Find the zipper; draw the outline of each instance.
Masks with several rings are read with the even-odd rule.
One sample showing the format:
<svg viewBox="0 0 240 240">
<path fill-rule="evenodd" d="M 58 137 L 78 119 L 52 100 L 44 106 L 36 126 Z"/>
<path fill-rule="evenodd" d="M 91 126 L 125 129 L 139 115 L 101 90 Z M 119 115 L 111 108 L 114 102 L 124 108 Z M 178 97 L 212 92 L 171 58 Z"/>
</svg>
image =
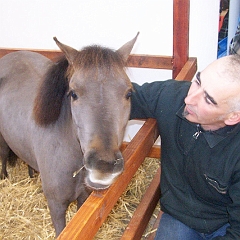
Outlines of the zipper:
<svg viewBox="0 0 240 240">
<path fill-rule="evenodd" d="M 194 138 L 191 138 L 189 143 L 187 147 L 185 148 L 184 152 L 185 156 L 186 154 L 187 156 L 190 151 L 194 146 L 195 142 L 198 138 L 199 136 L 202 132 L 200 128 L 200 124 L 197 124 L 197 131 L 191 136 Z"/>
<path fill-rule="evenodd" d="M 197 139 L 202 132 L 200 129 L 200 125 L 198 123 L 197 125 L 197 131 L 193 134 L 193 138 L 196 139 Z"/>
</svg>

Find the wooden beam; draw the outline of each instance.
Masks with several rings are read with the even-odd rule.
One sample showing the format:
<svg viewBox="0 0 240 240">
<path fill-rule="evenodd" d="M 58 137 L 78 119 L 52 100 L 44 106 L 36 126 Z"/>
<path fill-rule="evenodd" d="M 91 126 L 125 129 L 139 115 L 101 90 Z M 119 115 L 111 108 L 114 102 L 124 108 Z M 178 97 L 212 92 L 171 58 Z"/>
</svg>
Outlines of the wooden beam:
<svg viewBox="0 0 240 240">
<path fill-rule="evenodd" d="M 173 62 L 172 57 L 168 56 L 154 55 L 139 55 L 135 54 L 129 56 L 127 64 L 128 67 L 147 68 L 160 69 L 167 69 L 171 70 L 173 69 L 172 60 Z"/>
<path fill-rule="evenodd" d="M 155 222 L 153 226 L 153 229 L 156 230 L 156 231 L 153 231 L 147 238 L 147 240 L 154 240 L 155 238 L 156 232 L 158 227 L 163 213 L 160 209 L 160 211 Z"/>
<path fill-rule="evenodd" d="M 190 4 L 190 0 L 174 0 L 173 11 L 173 79 L 175 79 L 178 74 L 187 61 L 188 60 L 189 52 L 189 20 Z"/>
<path fill-rule="evenodd" d="M 159 168 L 148 188 L 136 210 L 121 238 L 121 240 L 137 240 L 141 239 L 142 235 L 144 232 L 146 228 L 154 210 L 160 198 L 160 179 L 161 169 Z"/>
<path fill-rule="evenodd" d="M 35 52 L 41 54 L 45 56 L 53 61 L 54 61 L 59 58 L 59 57 L 63 55 L 63 53 L 59 50 L 52 50 L 32 49 L 10 48 L 0 48 L 0 58 L 7 54 L 17 51 L 30 51 Z"/>
<path fill-rule="evenodd" d="M 156 120 L 152 119 L 148 119 L 141 128 L 132 140 L 124 151 L 123 156 L 125 160 L 125 169 L 123 173 L 117 178 L 116 182 L 112 185 L 106 190 L 99 192 L 93 192 L 88 198 L 75 215 L 59 236 L 57 240 L 65 240 L 69 239 L 74 240 L 80 239 L 89 240 L 93 239 L 98 230 L 107 217 L 113 207 L 122 193 L 126 188 L 135 173 L 147 155 L 152 146 L 156 140 L 159 134 L 158 133 Z"/>
<path fill-rule="evenodd" d="M 172 70 L 173 66 L 172 65 L 172 57 L 167 56 L 155 55 L 140 55 L 134 54 L 136 55 L 130 55 L 128 59 L 127 66 L 128 67 L 144 68 L 163 69 L 167 69 Z M 32 49 L 28 49 L 4 48 L 0 48 L 0 58 L 7 54 L 17 51 L 23 51 L 25 50 L 35 52 L 41 54 L 45 56 L 53 61 L 55 61 L 64 54 L 61 51 L 57 50 L 50 50 Z"/>
<path fill-rule="evenodd" d="M 158 160 L 161 156 L 161 146 L 159 145 L 153 145 L 146 157 L 153 158 L 158 158 Z M 123 142 L 120 149 L 122 153 L 125 149 L 126 149 L 129 144 L 129 142 Z"/>
<path fill-rule="evenodd" d="M 194 57 L 188 59 L 188 60 L 183 67 L 176 77 L 175 79 L 178 80 L 184 80 L 191 81 L 193 78 L 197 70 L 197 58 L 192 58 Z"/>
</svg>

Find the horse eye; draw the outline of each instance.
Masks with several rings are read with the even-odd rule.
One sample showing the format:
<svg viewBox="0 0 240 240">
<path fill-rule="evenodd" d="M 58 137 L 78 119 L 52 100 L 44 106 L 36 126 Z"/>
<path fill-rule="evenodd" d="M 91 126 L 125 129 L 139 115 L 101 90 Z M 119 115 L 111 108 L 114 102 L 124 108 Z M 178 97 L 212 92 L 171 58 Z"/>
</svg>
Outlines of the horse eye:
<svg viewBox="0 0 240 240">
<path fill-rule="evenodd" d="M 73 100 L 77 100 L 78 98 L 77 94 L 73 91 L 70 91 L 69 95 L 71 96 Z"/>
<path fill-rule="evenodd" d="M 126 99 L 129 99 L 132 95 L 132 90 L 129 90 L 126 95 Z"/>
</svg>

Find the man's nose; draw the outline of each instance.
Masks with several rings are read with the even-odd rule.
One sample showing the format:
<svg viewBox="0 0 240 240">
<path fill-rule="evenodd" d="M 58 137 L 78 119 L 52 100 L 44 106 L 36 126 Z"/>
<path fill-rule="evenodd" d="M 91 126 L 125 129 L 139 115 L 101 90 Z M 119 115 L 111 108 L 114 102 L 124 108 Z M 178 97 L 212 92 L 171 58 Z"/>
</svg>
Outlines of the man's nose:
<svg viewBox="0 0 240 240">
<path fill-rule="evenodd" d="M 200 90 L 201 89 L 197 90 L 189 92 L 185 99 L 185 104 L 190 105 L 195 105 L 199 102 L 200 98 L 199 96 L 200 96 L 202 91 Z"/>
</svg>

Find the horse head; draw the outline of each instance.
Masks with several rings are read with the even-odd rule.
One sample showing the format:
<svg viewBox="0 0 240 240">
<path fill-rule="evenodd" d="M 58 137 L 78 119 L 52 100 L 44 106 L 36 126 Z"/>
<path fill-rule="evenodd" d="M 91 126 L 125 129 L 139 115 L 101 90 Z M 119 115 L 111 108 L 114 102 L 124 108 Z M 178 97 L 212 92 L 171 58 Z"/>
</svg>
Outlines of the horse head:
<svg viewBox="0 0 240 240">
<path fill-rule="evenodd" d="M 108 188 L 114 181 L 117 176 L 122 173 L 124 166 L 124 160 L 119 148 L 122 142 L 126 126 L 129 118 L 130 110 L 130 102 L 132 90 L 132 85 L 125 71 L 126 62 L 137 38 L 138 34 L 135 38 L 124 45 L 116 51 L 98 46 L 90 46 L 78 51 L 61 43 L 55 38 L 54 39 L 61 50 L 64 54 L 69 64 L 68 71 L 68 94 L 70 101 L 73 122 L 84 157 L 83 163 L 86 170 L 85 182 L 88 187 L 98 190 Z"/>
</svg>

